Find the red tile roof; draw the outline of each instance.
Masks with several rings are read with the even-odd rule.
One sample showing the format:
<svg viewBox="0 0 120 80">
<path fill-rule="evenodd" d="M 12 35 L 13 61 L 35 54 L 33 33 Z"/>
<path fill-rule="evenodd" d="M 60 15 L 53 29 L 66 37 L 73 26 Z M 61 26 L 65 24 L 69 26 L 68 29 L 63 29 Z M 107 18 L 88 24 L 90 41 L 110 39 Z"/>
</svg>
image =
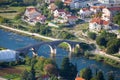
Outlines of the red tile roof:
<svg viewBox="0 0 120 80">
<path fill-rule="evenodd" d="M 68 16 L 69 19 L 78 19 L 78 17 L 76 16 Z"/>
<path fill-rule="evenodd" d="M 90 8 L 97 9 L 102 9 L 106 7 L 104 6 L 93 6 Z"/>
<path fill-rule="evenodd" d="M 63 9 L 58 9 L 58 12 L 63 12 L 67 14 L 70 14 L 70 12 L 66 11 Z"/>
<path fill-rule="evenodd" d="M 80 77 L 78 77 L 74 79 L 77 80 L 86 80 Z"/>
<path fill-rule="evenodd" d="M 109 21 L 106 21 L 99 18 L 93 18 L 90 22 L 90 23 L 94 23 L 94 22 L 101 25 L 108 25 L 109 23 Z"/>
<path fill-rule="evenodd" d="M 120 7 L 112 7 L 107 9 L 111 10 L 109 11 L 120 11 Z"/>
<path fill-rule="evenodd" d="M 71 0 L 65 0 L 64 3 L 65 4 L 69 4 L 73 1 Z"/>
</svg>

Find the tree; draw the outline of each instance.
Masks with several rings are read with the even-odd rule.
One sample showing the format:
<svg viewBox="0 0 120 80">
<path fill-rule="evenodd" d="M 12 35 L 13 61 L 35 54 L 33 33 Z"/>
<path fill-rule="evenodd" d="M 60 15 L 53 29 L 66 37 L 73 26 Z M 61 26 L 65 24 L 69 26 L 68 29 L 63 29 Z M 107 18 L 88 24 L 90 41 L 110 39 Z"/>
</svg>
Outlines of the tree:
<svg viewBox="0 0 120 80">
<path fill-rule="evenodd" d="M 63 9 L 64 5 L 63 6 L 64 3 L 60 0 L 55 0 L 55 4 L 57 5 L 59 9 Z"/>
<path fill-rule="evenodd" d="M 50 80 L 59 80 L 56 76 L 52 75 L 50 78 Z"/>
<path fill-rule="evenodd" d="M 29 74 L 30 73 L 26 70 L 25 69 L 21 76 L 21 80 L 27 80 Z"/>
<path fill-rule="evenodd" d="M 112 44 L 112 46 L 111 44 L 108 48 L 107 46 L 107 51 L 105 51 L 109 54 L 114 54 L 118 52 L 119 50 L 118 46 Z"/>
<path fill-rule="evenodd" d="M 77 72 L 77 70 L 76 66 L 75 66 L 71 63 L 70 62 L 68 57 L 65 57 L 62 62 L 61 69 L 60 68 L 60 73 L 62 77 L 68 80 L 74 80 L 76 76 Z"/>
<path fill-rule="evenodd" d="M 34 56 L 31 60 L 31 65 L 34 69 L 34 67 L 37 62 L 36 56 L 35 58 Z"/>
<path fill-rule="evenodd" d="M 92 32 L 88 32 L 88 37 L 94 40 L 96 39 L 96 33 Z"/>
<path fill-rule="evenodd" d="M 80 76 L 83 78 L 85 78 L 85 80 L 90 80 L 92 77 L 92 70 L 89 68 L 85 68 L 80 71 Z"/>
<path fill-rule="evenodd" d="M 9 20 L 0 16 L 0 23 L 7 23 Z"/>
<path fill-rule="evenodd" d="M 49 75 L 57 75 L 58 71 L 57 73 L 57 69 L 55 65 L 51 64 L 47 64 L 44 68 L 44 71 Z"/>
<path fill-rule="evenodd" d="M 109 80 L 115 80 L 113 74 L 109 74 L 108 79 Z"/>
<path fill-rule="evenodd" d="M 102 71 L 98 71 L 96 78 L 98 80 L 105 80 L 103 75 Z"/>
<path fill-rule="evenodd" d="M 29 73 L 31 80 L 36 80 L 35 75 L 35 70 L 33 65 L 31 68 L 30 75 Z"/>
<path fill-rule="evenodd" d="M 96 43 L 101 46 L 106 46 L 107 42 L 105 38 L 100 36 L 101 37 L 97 37 L 96 39 Z"/>
<path fill-rule="evenodd" d="M 120 13 L 119 13 L 113 17 L 113 22 L 119 25 L 120 25 Z"/>
<path fill-rule="evenodd" d="M 28 56 L 26 56 L 25 59 L 25 64 L 27 65 L 31 65 L 31 58 Z"/>
</svg>

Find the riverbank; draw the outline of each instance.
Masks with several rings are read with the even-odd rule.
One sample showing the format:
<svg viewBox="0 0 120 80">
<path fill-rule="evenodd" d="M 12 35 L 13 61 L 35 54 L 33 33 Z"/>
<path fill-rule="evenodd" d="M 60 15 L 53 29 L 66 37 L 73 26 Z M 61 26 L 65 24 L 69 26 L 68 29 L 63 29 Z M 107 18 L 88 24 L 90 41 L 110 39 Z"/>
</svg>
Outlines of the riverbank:
<svg viewBox="0 0 120 80">
<path fill-rule="evenodd" d="M 113 67 L 118 68 L 120 69 L 120 62 L 114 59 L 115 58 L 110 58 L 103 55 L 98 54 L 94 54 L 90 52 L 86 52 L 84 55 L 85 57 L 91 60 L 95 60 L 109 65 Z"/>
<path fill-rule="evenodd" d="M 2 25 L 0 25 L 0 28 L 10 31 L 21 34 L 22 35 L 23 35 L 35 38 L 36 39 L 41 38 L 39 39 L 46 40 L 51 40 L 52 41 L 59 40 L 61 39 L 57 39 L 49 37 L 44 36 L 36 33 L 32 33 L 27 31 L 20 30 L 9 27 Z"/>
</svg>

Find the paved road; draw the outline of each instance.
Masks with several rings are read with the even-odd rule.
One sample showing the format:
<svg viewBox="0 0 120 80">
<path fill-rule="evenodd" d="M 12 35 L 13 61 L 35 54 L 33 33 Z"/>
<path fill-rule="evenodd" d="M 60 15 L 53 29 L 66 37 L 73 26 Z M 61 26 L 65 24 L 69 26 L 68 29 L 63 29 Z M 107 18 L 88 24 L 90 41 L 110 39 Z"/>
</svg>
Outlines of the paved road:
<svg viewBox="0 0 120 80">
<path fill-rule="evenodd" d="M 36 33 L 32 33 L 27 31 L 20 30 L 9 27 L 2 25 L 0 25 L 0 27 L 13 31 L 26 34 L 31 36 L 35 36 L 41 38 L 50 40 L 55 41 L 55 40 L 59 40 L 61 39 L 57 39 L 49 37 L 44 36 Z"/>
<path fill-rule="evenodd" d="M 108 57 L 109 58 L 117 61 L 120 62 L 120 58 L 107 54 L 106 53 L 106 52 L 100 50 L 99 46 L 95 43 L 97 42 L 93 42 L 96 46 L 96 48 L 93 52 L 92 50 L 93 53 L 91 54 L 96 54 L 101 56 Z"/>
</svg>

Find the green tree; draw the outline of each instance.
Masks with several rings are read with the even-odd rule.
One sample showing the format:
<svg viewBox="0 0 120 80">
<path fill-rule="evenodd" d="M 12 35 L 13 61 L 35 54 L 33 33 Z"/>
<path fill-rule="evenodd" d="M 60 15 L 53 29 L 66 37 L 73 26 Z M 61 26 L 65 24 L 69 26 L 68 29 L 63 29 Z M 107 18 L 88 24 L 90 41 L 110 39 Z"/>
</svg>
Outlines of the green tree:
<svg viewBox="0 0 120 80">
<path fill-rule="evenodd" d="M 109 80 L 115 80 L 114 77 L 114 75 L 113 74 L 109 74 L 108 79 Z"/>
<path fill-rule="evenodd" d="M 113 17 L 113 22 L 119 25 L 120 25 L 120 13 L 119 13 Z"/>
<path fill-rule="evenodd" d="M 60 0 L 55 0 L 55 4 L 57 5 L 59 9 L 63 9 L 64 5 L 63 6 L 64 3 Z"/>
<path fill-rule="evenodd" d="M 31 68 L 30 74 L 29 74 L 31 78 L 31 80 L 36 80 L 35 75 L 35 70 L 33 65 Z"/>
<path fill-rule="evenodd" d="M 80 71 L 80 76 L 83 78 L 85 78 L 85 80 L 90 80 L 92 77 L 92 70 L 89 68 L 85 68 Z"/>
<path fill-rule="evenodd" d="M 27 65 L 31 65 L 31 58 L 28 56 L 26 56 L 25 59 L 25 64 Z"/>
<path fill-rule="evenodd" d="M 76 76 L 77 72 L 77 70 L 76 66 L 74 66 L 71 62 L 70 64 L 69 58 L 65 57 L 62 62 L 61 68 L 60 69 L 60 73 L 62 77 L 68 80 L 74 80 Z"/>
<path fill-rule="evenodd" d="M 59 80 L 56 76 L 52 75 L 50 78 L 50 80 Z"/>
<path fill-rule="evenodd" d="M 21 80 L 28 80 L 28 78 L 29 72 L 26 70 L 25 69 L 21 76 Z"/>
<path fill-rule="evenodd" d="M 96 77 L 92 77 L 90 80 L 97 80 Z"/>
<path fill-rule="evenodd" d="M 119 50 L 118 46 L 114 45 L 109 45 L 111 46 L 107 47 L 107 51 L 105 51 L 109 54 L 114 54 L 118 52 Z"/>
<path fill-rule="evenodd" d="M 8 21 L 9 20 L 0 16 L 0 23 L 7 23 Z"/>
<path fill-rule="evenodd" d="M 98 80 L 105 80 L 103 75 L 102 71 L 98 71 L 96 78 Z"/>
<path fill-rule="evenodd" d="M 51 76 L 52 75 L 57 75 L 58 74 L 56 66 L 52 64 L 47 64 L 46 66 L 45 64 L 44 70 L 47 74 Z"/>
<path fill-rule="evenodd" d="M 100 36 L 96 38 L 96 43 L 101 46 L 106 46 L 107 42 L 107 40 L 103 37 Z"/>
<path fill-rule="evenodd" d="M 92 32 L 88 32 L 88 37 L 94 40 L 96 39 L 96 33 Z"/>
<path fill-rule="evenodd" d="M 37 62 L 36 56 L 35 58 L 34 56 L 31 60 L 31 65 L 34 69 L 34 67 Z"/>
</svg>

